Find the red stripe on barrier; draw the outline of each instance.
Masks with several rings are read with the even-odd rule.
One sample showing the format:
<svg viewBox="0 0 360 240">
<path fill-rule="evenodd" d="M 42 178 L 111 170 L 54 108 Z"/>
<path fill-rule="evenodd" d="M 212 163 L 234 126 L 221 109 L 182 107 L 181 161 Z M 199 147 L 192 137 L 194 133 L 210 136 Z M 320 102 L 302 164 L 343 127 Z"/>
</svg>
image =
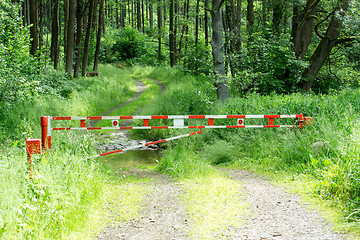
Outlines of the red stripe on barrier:
<svg viewBox="0 0 360 240">
<path fill-rule="evenodd" d="M 120 127 L 120 129 L 133 129 L 133 127 Z"/>
<path fill-rule="evenodd" d="M 147 146 L 159 143 L 166 142 L 166 139 L 162 139 L 164 140 L 153 141 L 155 142 L 146 143 L 145 146 Z"/>
<path fill-rule="evenodd" d="M 71 130 L 71 128 L 52 128 L 52 130 Z"/>
<path fill-rule="evenodd" d="M 133 116 L 120 116 L 120 119 L 133 119 Z"/>
<path fill-rule="evenodd" d="M 206 127 L 204 126 L 189 126 L 187 127 L 191 129 L 194 128 L 198 128 L 201 129 Z"/>
<path fill-rule="evenodd" d="M 170 127 L 166 126 L 152 126 L 151 129 L 167 129 Z"/>
<path fill-rule="evenodd" d="M 235 126 L 226 126 L 226 128 L 245 128 L 245 126 L 243 125 L 239 125 Z"/>
<path fill-rule="evenodd" d="M 264 128 L 280 128 L 280 125 L 264 125 Z"/>
<path fill-rule="evenodd" d="M 86 118 L 89 120 L 102 120 L 102 116 L 90 116 Z"/>
<path fill-rule="evenodd" d="M 103 156 L 116 153 L 124 151 L 121 149 L 119 150 L 113 151 L 105 153 L 100 154 L 99 156 Z"/>
<path fill-rule="evenodd" d="M 71 117 L 53 117 L 50 119 L 55 120 L 71 120 Z"/>
<path fill-rule="evenodd" d="M 197 131 L 199 132 L 190 133 L 189 136 L 190 136 L 202 133 L 202 131 Z"/>
<path fill-rule="evenodd" d="M 280 115 L 264 115 L 264 118 L 280 118 Z"/>
<path fill-rule="evenodd" d="M 168 119 L 168 116 L 151 116 L 151 119 Z"/>
<path fill-rule="evenodd" d="M 245 115 L 227 115 L 227 118 L 245 118 Z"/>
<path fill-rule="evenodd" d="M 205 119 L 205 115 L 189 115 L 189 119 Z"/>
<path fill-rule="evenodd" d="M 89 127 L 85 129 L 89 130 L 100 130 L 103 128 L 99 127 Z"/>
</svg>

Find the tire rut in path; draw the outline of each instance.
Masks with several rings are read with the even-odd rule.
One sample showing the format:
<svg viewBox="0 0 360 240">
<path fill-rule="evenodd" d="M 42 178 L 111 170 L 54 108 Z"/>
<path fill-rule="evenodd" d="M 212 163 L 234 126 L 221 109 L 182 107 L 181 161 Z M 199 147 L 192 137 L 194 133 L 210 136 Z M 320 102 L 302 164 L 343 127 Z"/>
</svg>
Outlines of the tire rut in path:
<svg viewBox="0 0 360 240">
<path fill-rule="evenodd" d="M 283 188 L 275 186 L 268 181 L 250 172 L 242 170 L 227 169 L 223 169 L 232 179 L 241 181 L 244 185 L 244 191 L 245 200 L 251 204 L 250 211 L 250 216 L 243 227 L 235 230 L 229 233 L 230 239 L 273 240 L 337 240 L 346 239 L 345 234 L 333 232 L 330 227 L 320 215 L 312 211 L 307 210 L 305 205 L 297 195 L 289 194 Z"/>
<path fill-rule="evenodd" d="M 169 177 L 149 171 L 133 169 L 130 172 L 138 177 L 145 178 L 150 178 L 151 182 L 146 185 L 152 189 L 152 191 L 144 196 L 143 209 L 140 213 L 140 218 L 135 220 L 131 220 L 127 222 L 123 222 L 108 227 L 96 238 L 98 239 L 144 240 L 170 240 L 175 239 L 179 240 L 183 239 L 187 239 L 187 219 L 184 213 L 185 211 L 180 203 L 179 198 L 181 187 L 173 182 Z"/>
<path fill-rule="evenodd" d="M 137 79 L 133 78 L 132 79 L 136 82 L 137 88 L 137 90 L 133 96 L 127 101 L 123 103 L 121 103 L 112 108 L 109 109 L 101 114 L 99 115 L 103 116 L 106 116 L 118 109 L 124 106 L 129 104 L 139 98 L 142 93 L 146 90 L 146 85 L 141 81 Z M 92 127 L 96 127 L 94 126 L 101 120 L 91 120 L 89 125 Z"/>
<path fill-rule="evenodd" d="M 137 90 L 133 96 L 127 101 L 119 104 L 114 107 L 109 109 L 101 114 L 99 115 L 103 116 L 106 116 L 110 114 L 116 110 L 133 102 L 137 99 L 143 94 L 146 89 L 146 85 L 141 81 L 140 80 L 133 77 L 134 78 L 131 79 L 135 81 L 137 86 Z M 146 78 L 150 80 L 151 80 L 157 84 L 160 88 L 162 93 L 166 90 L 166 86 L 161 82 L 157 80 L 147 77 Z M 94 126 L 101 120 L 91 120 L 89 125 L 92 127 L 96 127 Z M 124 120 L 121 124 L 121 126 L 127 126 L 132 121 L 130 120 Z M 130 115 L 133 115 L 138 113 L 143 109 L 139 109 Z"/>
</svg>

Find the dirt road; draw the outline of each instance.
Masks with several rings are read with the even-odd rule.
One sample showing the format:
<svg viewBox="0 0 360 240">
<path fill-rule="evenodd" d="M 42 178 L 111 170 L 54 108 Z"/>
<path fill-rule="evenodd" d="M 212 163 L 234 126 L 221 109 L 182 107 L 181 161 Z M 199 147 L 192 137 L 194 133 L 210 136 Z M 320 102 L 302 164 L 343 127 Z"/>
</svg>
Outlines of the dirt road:
<svg viewBox="0 0 360 240">
<path fill-rule="evenodd" d="M 245 186 L 239 194 L 244 195 L 244 201 L 248 203 L 250 215 L 244 216 L 245 220 L 240 228 L 230 226 L 221 233 L 222 239 L 271 240 L 334 240 L 347 239 L 346 235 L 332 231 L 332 227 L 318 214 L 308 209 L 306 204 L 302 202 L 300 197 L 290 194 L 283 188 L 274 185 L 269 181 L 262 178 L 253 173 L 242 170 L 227 169 L 223 169 L 227 176 Z M 142 209 L 139 218 L 117 223 L 112 223 L 97 236 L 97 239 L 149 240 L 154 239 L 164 240 L 179 239 L 195 239 L 189 233 L 192 224 L 188 217 L 182 202 L 181 197 L 183 193 L 182 186 L 168 176 L 165 176 L 149 170 L 131 169 L 122 174 L 132 175 L 139 179 L 150 179 L 150 181 L 142 182 L 136 184 L 146 184 L 146 188 L 151 189 L 141 200 Z M 139 84 L 138 97 L 144 89 L 141 82 L 136 82 Z M 164 91 L 164 86 L 158 83 Z M 113 212 L 109 214 L 118 214 Z"/>
</svg>

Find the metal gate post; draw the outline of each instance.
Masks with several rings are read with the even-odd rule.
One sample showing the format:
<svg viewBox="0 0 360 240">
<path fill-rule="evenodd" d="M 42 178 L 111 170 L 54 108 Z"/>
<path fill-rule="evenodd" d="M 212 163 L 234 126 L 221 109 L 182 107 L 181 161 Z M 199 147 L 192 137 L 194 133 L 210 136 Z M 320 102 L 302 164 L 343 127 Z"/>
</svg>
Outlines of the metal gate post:
<svg viewBox="0 0 360 240">
<path fill-rule="evenodd" d="M 49 149 L 50 151 L 51 147 L 51 134 L 50 117 L 48 116 L 41 116 L 41 122 L 42 140 L 42 147 L 44 150 Z"/>
</svg>

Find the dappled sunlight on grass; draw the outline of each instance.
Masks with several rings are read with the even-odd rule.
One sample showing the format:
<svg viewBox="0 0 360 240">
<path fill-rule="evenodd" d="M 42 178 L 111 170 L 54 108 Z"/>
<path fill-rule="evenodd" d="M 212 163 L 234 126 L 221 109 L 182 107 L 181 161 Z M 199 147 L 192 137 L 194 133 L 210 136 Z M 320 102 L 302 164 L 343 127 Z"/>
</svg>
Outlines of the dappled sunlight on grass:
<svg viewBox="0 0 360 240">
<path fill-rule="evenodd" d="M 244 223 L 243 219 L 246 214 L 248 205 L 243 199 L 241 195 L 241 187 L 239 183 L 226 177 L 215 174 L 209 176 L 183 180 L 181 182 L 184 188 L 183 199 L 185 203 L 185 207 L 191 219 L 191 234 L 197 239 L 220 239 L 225 230 L 229 227 L 239 227 Z"/>
</svg>

